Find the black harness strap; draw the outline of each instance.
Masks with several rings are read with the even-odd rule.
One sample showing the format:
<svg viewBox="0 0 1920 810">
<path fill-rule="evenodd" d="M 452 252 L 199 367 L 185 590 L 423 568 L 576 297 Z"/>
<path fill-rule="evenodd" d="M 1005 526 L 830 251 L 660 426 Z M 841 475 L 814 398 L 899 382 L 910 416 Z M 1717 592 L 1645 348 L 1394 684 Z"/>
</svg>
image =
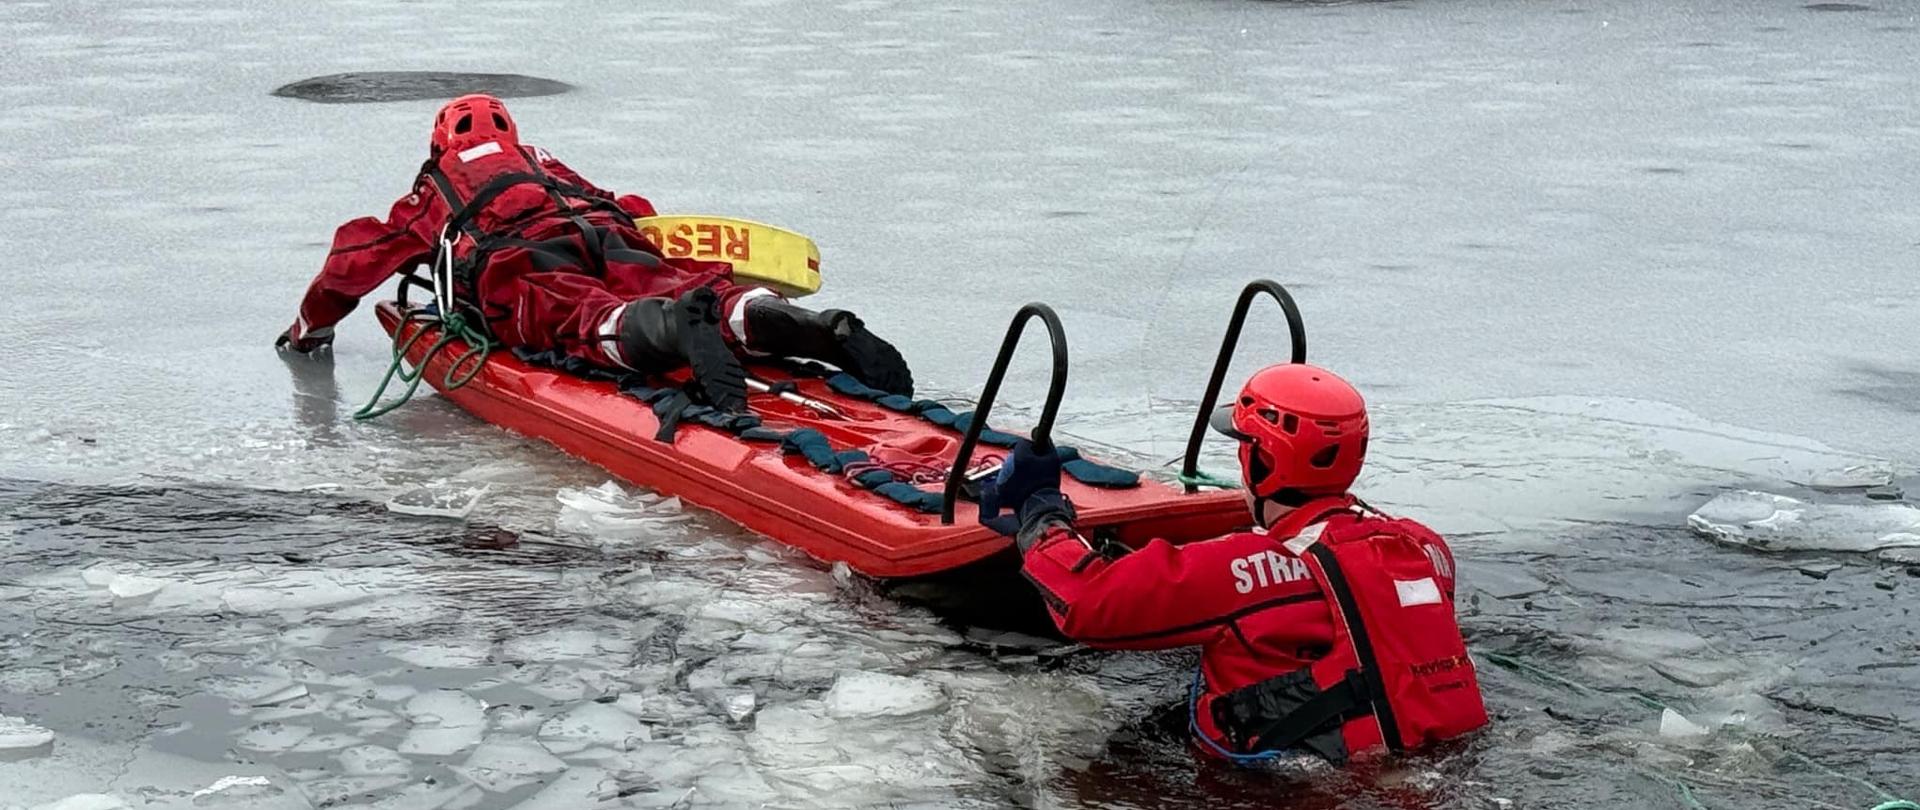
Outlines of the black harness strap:
<svg viewBox="0 0 1920 810">
<path fill-rule="evenodd" d="M 1263 751 L 1291 748 L 1329 724 L 1365 708 L 1371 702 L 1364 679 L 1359 670 L 1352 670 L 1341 682 L 1318 693 L 1240 742 L 1245 746 Z"/>
<path fill-rule="evenodd" d="M 475 249 L 454 265 L 456 287 L 470 291 L 477 297 L 478 273 L 493 252 L 513 246 L 529 250 L 537 267 L 543 270 L 561 270 L 578 266 L 603 279 L 608 275 L 607 258 L 659 267 L 659 258 L 643 251 L 633 250 L 615 236 L 611 250 L 605 243 L 609 236 L 607 229 L 593 227 L 582 214 L 598 210 L 612 215 L 618 222 L 632 226 L 635 220 L 614 202 L 574 184 L 560 182 L 540 169 L 538 156 L 520 146 L 521 156 L 526 160 L 530 171 L 509 172 L 496 176 L 476 190 L 471 199 L 463 198 L 439 167 L 430 160 L 422 172 L 443 197 L 451 210 L 446 228 L 470 235 Z M 550 213 L 537 207 L 519 213 L 497 225 L 493 233 L 480 228 L 477 221 L 480 212 L 508 189 L 524 185 L 540 185 L 557 209 Z M 539 241 L 520 238 L 516 234 L 524 224 L 553 212 L 568 217 L 578 233 Z M 505 313 L 485 313 L 488 323 Z M 585 203 L 584 209 L 577 208 L 572 201 Z"/>
</svg>

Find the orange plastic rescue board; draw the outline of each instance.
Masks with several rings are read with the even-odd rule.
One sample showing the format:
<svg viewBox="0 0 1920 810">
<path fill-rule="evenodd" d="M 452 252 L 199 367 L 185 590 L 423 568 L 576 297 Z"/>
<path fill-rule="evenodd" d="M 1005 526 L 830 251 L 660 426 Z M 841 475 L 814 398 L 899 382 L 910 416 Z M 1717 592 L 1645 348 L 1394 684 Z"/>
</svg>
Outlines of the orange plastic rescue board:
<svg viewBox="0 0 1920 810">
<path fill-rule="evenodd" d="M 441 394 L 476 416 L 502 428 L 548 442 L 633 484 L 666 493 L 720 514 L 750 530 L 798 548 L 825 562 L 843 561 L 862 574 L 885 578 L 928 575 L 967 565 L 1009 548 L 1010 540 L 977 523 L 977 505 L 962 500 L 952 524 L 943 526 L 939 516 L 914 511 L 813 466 L 769 443 L 747 441 L 698 423 L 683 423 L 671 444 L 653 439 L 659 423 L 649 404 L 619 393 L 614 385 L 524 363 L 508 352 L 494 352 L 470 384 Z M 1132 489 L 1096 489 L 1068 479 L 1063 486 L 1078 508 L 1081 529 L 1137 546 L 1157 536 L 1178 543 L 1213 537 L 1241 527 L 1248 521 L 1245 503 L 1237 491 L 1204 491 L 1193 495 L 1149 479 Z M 816 428 L 837 448 L 957 446 L 959 433 L 861 399 L 836 394 L 821 379 L 799 378 L 772 366 L 752 366 L 748 371 L 769 382 L 794 380 L 801 395 L 831 404 L 846 418 L 830 419 L 771 394 L 752 394 L 750 406 L 770 428 Z M 382 326 L 400 340 L 435 325 L 405 320 L 397 302 L 387 301 L 375 308 Z M 458 340 L 431 358 L 424 375 L 440 389 L 448 367 L 467 347 Z M 428 338 L 411 343 L 408 362 L 417 362 L 435 340 Z"/>
</svg>

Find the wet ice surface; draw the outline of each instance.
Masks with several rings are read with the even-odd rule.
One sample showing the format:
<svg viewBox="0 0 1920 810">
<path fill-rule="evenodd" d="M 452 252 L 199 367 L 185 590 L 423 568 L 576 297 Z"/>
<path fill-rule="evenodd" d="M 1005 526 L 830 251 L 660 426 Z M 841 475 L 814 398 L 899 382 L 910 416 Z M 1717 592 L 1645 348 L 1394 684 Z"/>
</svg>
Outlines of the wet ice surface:
<svg viewBox="0 0 1920 810">
<path fill-rule="evenodd" d="M 12 251 L 0 292 L 16 304 L 0 332 L 0 716 L 0 807 L 97 807 L 1086 806 L 1352 805 L 1537 806 L 1579 795 L 1595 806 L 1675 807 L 1680 780 L 1709 806 L 1868 806 L 1872 793 L 1811 763 L 1915 794 L 1913 579 L 1907 566 L 1841 550 L 1749 550 L 1695 537 L 1686 518 L 1728 491 L 1793 498 L 1822 549 L 1860 543 L 1898 503 L 1856 493 L 1864 464 L 1913 493 L 1920 372 L 1914 361 L 1914 17 L 1900 4 L 1682 4 L 972 2 L 961 4 L 718 2 L 682 9 L 609 7 L 589 26 L 569 4 L 224 3 L 0 4 L 11 81 L 0 87 L 0 234 Z M 283 364 L 268 350 L 339 220 L 382 211 L 418 164 L 432 102 L 319 106 L 267 95 L 305 76 L 409 69 L 517 72 L 570 82 L 579 92 L 514 102 L 526 130 L 600 184 L 647 193 L 667 210 L 710 210 L 792 225 L 824 245 L 832 297 L 899 341 L 931 387 L 971 391 L 1006 315 L 1027 299 L 1051 300 L 1066 320 L 1076 357 L 1065 431 L 1158 461 L 1176 454 L 1232 293 L 1255 273 L 1288 282 L 1307 314 L 1312 357 L 1350 372 L 1379 407 L 1380 435 L 1363 493 L 1457 536 L 1473 647 L 1587 686 L 1588 692 L 1483 660 L 1495 727 L 1471 743 L 1378 775 L 1240 774 L 1195 765 L 1155 714 L 1180 698 L 1188 657 L 1074 654 L 994 628 L 957 626 L 859 580 L 815 568 L 764 542 L 424 399 L 372 425 L 345 420 L 386 363 L 386 343 L 364 312 L 344 326 L 334 364 Z M 1285 335 L 1269 320 L 1248 330 L 1250 356 Z M 1031 357 L 1009 395 L 1041 390 Z"/>
</svg>

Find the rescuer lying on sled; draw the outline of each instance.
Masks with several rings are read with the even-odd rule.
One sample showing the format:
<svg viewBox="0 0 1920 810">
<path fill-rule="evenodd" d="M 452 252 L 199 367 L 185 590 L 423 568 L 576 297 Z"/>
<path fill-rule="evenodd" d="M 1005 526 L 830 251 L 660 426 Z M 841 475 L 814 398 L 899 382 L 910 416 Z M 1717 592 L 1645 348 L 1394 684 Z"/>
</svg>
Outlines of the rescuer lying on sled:
<svg viewBox="0 0 1920 810">
<path fill-rule="evenodd" d="M 1350 384 L 1325 369 L 1299 363 L 1268 367 L 1250 378 L 1235 401 L 1213 413 L 1214 429 L 1238 440 L 1243 480 L 1257 528 L 1179 547 L 1157 540 L 1136 551 L 1097 547 L 1075 531 L 1075 509 L 1059 490 L 1061 460 L 1022 442 L 983 492 L 982 520 L 1017 506 L 1023 570 L 1039 589 L 1061 632 L 1090 646 L 1119 649 L 1202 648 L 1190 713 L 1190 731 L 1210 754 L 1237 761 L 1268 758 L 1288 750 L 1313 751 L 1336 763 L 1377 750 L 1407 750 L 1467 733 L 1487 723 L 1474 669 L 1454 617 L 1454 560 L 1444 539 L 1415 521 L 1384 516 L 1347 492 L 1362 467 L 1369 431 L 1365 402 Z"/>
<path fill-rule="evenodd" d="M 366 216 L 339 227 L 325 265 L 306 291 L 298 316 L 275 345 L 305 354 L 330 344 L 334 325 L 389 278 L 433 259 L 445 239 L 452 249 L 456 300 L 477 307 L 494 337 L 507 346 L 559 351 L 603 366 L 653 372 L 689 366 L 696 386 L 711 404 L 731 411 L 745 407 L 746 376 L 734 351 L 815 359 L 834 364 L 874 388 L 909 395 L 913 387 L 910 370 L 894 347 L 867 331 L 860 319 L 843 310 L 813 311 L 795 305 L 770 290 L 737 283 L 729 263 L 667 257 L 636 228 L 635 218 L 655 215 L 651 203 L 635 195 L 615 195 L 594 186 L 542 149 L 521 144 L 515 123 L 498 98 L 470 94 L 447 103 L 435 119 L 429 155 L 409 194 L 394 204 L 386 221 Z"/>
</svg>

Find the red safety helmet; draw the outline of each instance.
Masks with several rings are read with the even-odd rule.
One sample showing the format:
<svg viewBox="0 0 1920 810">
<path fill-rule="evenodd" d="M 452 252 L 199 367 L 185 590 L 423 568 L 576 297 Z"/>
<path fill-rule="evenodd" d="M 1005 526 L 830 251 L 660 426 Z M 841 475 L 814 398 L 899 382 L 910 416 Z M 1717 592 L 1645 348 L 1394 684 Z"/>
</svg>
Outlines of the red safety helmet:
<svg viewBox="0 0 1920 810">
<path fill-rule="evenodd" d="M 1352 385 L 1332 372 L 1312 365 L 1292 363 L 1267 367 L 1250 377 L 1233 403 L 1220 406 L 1210 419 L 1213 428 L 1242 442 L 1239 453 L 1244 483 L 1255 498 L 1271 498 L 1286 489 L 1310 496 L 1335 495 L 1346 493 L 1360 472 L 1368 446 L 1369 424 L 1364 399 Z"/>
<path fill-rule="evenodd" d="M 498 98 L 484 94 L 472 94 L 455 98 L 442 107 L 436 116 L 431 144 L 433 153 L 437 155 L 449 149 L 462 150 L 490 141 L 500 142 L 505 146 L 517 146 L 519 142 L 517 127 L 504 105 Z"/>
</svg>

